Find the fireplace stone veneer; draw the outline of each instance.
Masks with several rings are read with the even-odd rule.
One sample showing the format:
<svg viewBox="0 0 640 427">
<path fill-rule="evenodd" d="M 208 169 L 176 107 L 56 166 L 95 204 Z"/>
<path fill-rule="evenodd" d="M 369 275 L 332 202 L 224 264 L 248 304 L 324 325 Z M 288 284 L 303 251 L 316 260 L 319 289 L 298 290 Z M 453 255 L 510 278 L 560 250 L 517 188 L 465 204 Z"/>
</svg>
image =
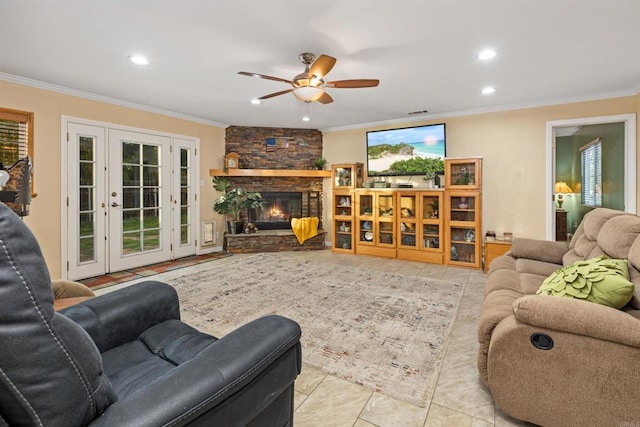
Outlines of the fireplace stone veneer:
<svg viewBox="0 0 640 427">
<path fill-rule="evenodd" d="M 236 152 L 239 156 L 240 169 L 269 170 L 309 170 L 316 159 L 322 157 L 322 133 L 315 129 L 270 128 L 229 126 L 225 131 L 225 153 Z M 322 200 L 323 180 L 322 176 L 267 176 L 230 176 L 232 188 L 239 187 L 266 194 L 271 192 L 282 193 L 296 192 L 302 195 L 301 214 L 296 215 L 292 212 L 292 216 L 316 216 L 322 221 Z M 286 221 L 286 229 L 276 230 L 269 230 L 270 226 L 258 224 L 259 232 L 254 234 L 225 235 L 224 248 L 231 253 L 244 253 L 320 249 L 325 247 L 325 234 L 320 223 L 318 235 L 300 244 L 291 230 L 289 221 Z M 258 219 L 244 211 L 241 218 L 244 222 L 252 222 Z M 267 146 L 267 140 L 276 143 Z"/>
</svg>

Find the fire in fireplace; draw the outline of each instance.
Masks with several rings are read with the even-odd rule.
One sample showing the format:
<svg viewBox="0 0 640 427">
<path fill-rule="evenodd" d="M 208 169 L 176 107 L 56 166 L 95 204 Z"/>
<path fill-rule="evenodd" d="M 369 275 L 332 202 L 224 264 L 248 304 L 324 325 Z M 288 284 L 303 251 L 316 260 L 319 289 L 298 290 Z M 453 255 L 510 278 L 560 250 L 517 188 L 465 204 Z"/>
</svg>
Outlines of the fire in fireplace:
<svg viewBox="0 0 640 427">
<path fill-rule="evenodd" d="M 299 218 L 303 216 L 302 196 L 302 192 L 260 192 L 265 201 L 264 208 L 260 209 L 250 209 L 248 213 L 249 221 L 255 224 L 261 230 L 290 229 L 291 218 Z"/>
</svg>

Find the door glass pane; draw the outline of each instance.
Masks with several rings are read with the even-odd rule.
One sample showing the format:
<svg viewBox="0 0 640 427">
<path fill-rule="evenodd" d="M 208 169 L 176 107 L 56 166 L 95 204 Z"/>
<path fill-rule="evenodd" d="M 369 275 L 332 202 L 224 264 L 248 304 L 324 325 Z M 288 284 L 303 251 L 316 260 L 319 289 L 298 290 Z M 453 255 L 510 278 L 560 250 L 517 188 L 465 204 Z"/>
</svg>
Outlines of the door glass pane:
<svg viewBox="0 0 640 427">
<path fill-rule="evenodd" d="M 133 188 L 123 188 L 123 198 L 122 203 L 124 209 L 135 208 L 140 208 L 140 190 L 137 186 Z"/>
<path fill-rule="evenodd" d="M 192 173 L 189 162 L 190 155 L 189 157 L 190 149 L 181 148 L 180 151 L 180 244 L 185 245 L 190 243 L 190 215 L 191 207 L 189 202 L 190 200 L 191 189 L 190 185 Z"/>
<path fill-rule="evenodd" d="M 122 149 L 123 177 L 122 200 L 122 218 L 123 222 L 122 251 L 124 255 L 134 254 L 150 250 L 155 250 L 161 247 L 160 237 L 162 226 L 160 219 L 160 211 L 161 189 L 160 185 L 161 167 L 159 163 L 160 155 L 160 146 L 129 142 L 123 142 Z"/>
<path fill-rule="evenodd" d="M 94 206 L 94 188 L 90 187 L 85 187 L 81 186 L 79 189 L 79 207 L 81 212 L 92 211 Z"/>
<path fill-rule="evenodd" d="M 126 164 L 136 164 L 136 165 L 140 164 L 140 148 L 139 144 L 135 143 L 129 143 L 123 142 L 122 151 L 122 161 L 123 165 Z"/>
<path fill-rule="evenodd" d="M 144 246 L 143 250 L 147 251 L 156 249 L 160 248 L 160 230 L 151 230 L 144 232 Z"/>
<path fill-rule="evenodd" d="M 132 165 L 123 165 L 123 169 L 122 182 L 123 186 L 136 186 L 140 185 L 140 167 Z"/>
<path fill-rule="evenodd" d="M 154 166 L 155 167 L 149 167 L 145 166 L 143 169 L 143 181 L 145 186 L 159 186 L 159 168 Z"/>
<path fill-rule="evenodd" d="M 144 212 L 144 230 L 152 229 L 156 229 L 160 228 L 160 211 L 157 209 L 145 209 Z"/>
<path fill-rule="evenodd" d="M 76 219 L 78 228 L 78 239 L 76 243 L 78 247 L 78 257 L 77 264 L 96 260 L 95 245 L 95 223 L 97 216 L 95 197 L 96 184 L 95 169 L 95 138 L 87 136 L 79 136 L 77 141 L 78 159 L 79 186 L 77 195 L 78 199 L 78 210 Z"/>
<path fill-rule="evenodd" d="M 131 210 L 129 211 L 123 211 L 123 231 L 127 232 L 128 231 L 134 231 L 141 230 L 140 211 L 136 210 Z"/>
<path fill-rule="evenodd" d="M 92 161 L 81 161 L 79 167 L 80 176 L 79 177 L 79 185 L 86 185 L 91 186 L 94 181 L 94 165 Z"/>
<path fill-rule="evenodd" d="M 144 188 L 143 191 L 144 207 L 159 207 L 159 188 L 155 188 Z"/>
<path fill-rule="evenodd" d="M 159 166 L 159 146 L 143 145 L 143 164 L 148 165 L 152 165 Z"/>
<path fill-rule="evenodd" d="M 141 243 L 141 236 L 140 232 L 134 232 L 132 233 L 123 233 L 122 240 L 122 251 L 123 255 L 127 255 L 142 252 Z"/>
</svg>

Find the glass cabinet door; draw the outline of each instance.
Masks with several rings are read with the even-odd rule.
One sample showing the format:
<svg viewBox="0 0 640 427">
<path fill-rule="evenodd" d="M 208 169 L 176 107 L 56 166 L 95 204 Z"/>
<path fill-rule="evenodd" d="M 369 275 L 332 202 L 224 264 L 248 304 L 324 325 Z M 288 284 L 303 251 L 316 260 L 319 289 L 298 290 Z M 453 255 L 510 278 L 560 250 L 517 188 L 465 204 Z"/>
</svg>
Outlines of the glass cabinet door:
<svg viewBox="0 0 640 427">
<path fill-rule="evenodd" d="M 470 159 L 446 159 L 445 161 L 446 189 L 476 189 L 480 188 L 481 182 L 481 158 L 472 158 Z"/>
<path fill-rule="evenodd" d="M 479 193 L 475 192 L 451 192 L 448 197 L 449 209 L 449 239 L 450 247 L 449 260 L 455 263 L 469 264 L 474 266 L 479 265 L 479 241 L 478 216 L 480 215 L 479 208 Z"/>
<path fill-rule="evenodd" d="M 332 165 L 332 185 L 334 189 L 338 189 L 342 188 L 345 189 L 350 188 L 352 189 L 362 187 L 363 181 L 364 167 L 362 163 L 356 163 L 352 164 L 338 164 Z"/>
<path fill-rule="evenodd" d="M 422 214 L 421 228 L 422 226 L 421 235 L 422 240 L 421 242 L 421 249 L 439 249 L 441 245 L 441 225 L 440 208 L 442 195 L 438 194 L 428 195 L 426 194 L 422 196 L 421 210 Z"/>
<path fill-rule="evenodd" d="M 388 245 L 392 246 L 395 244 L 394 239 L 394 193 L 381 193 L 376 195 L 377 197 L 377 205 L 378 209 L 377 216 L 377 241 L 378 245 Z"/>
<path fill-rule="evenodd" d="M 399 215 L 398 224 L 399 246 L 408 249 L 418 249 L 419 243 L 416 237 L 417 229 L 417 223 L 418 207 L 415 193 L 409 193 L 405 194 L 399 193 L 398 198 Z"/>
<path fill-rule="evenodd" d="M 374 198 L 373 194 L 358 194 L 358 234 L 357 238 L 360 243 L 367 243 L 373 245 L 374 243 Z"/>
<path fill-rule="evenodd" d="M 339 250 L 353 251 L 353 213 L 354 205 L 353 194 L 346 192 L 336 192 L 333 196 L 333 205 L 334 209 L 333 216 L 333 244 L 334 242 L 333 248 Z"/>
</svg>

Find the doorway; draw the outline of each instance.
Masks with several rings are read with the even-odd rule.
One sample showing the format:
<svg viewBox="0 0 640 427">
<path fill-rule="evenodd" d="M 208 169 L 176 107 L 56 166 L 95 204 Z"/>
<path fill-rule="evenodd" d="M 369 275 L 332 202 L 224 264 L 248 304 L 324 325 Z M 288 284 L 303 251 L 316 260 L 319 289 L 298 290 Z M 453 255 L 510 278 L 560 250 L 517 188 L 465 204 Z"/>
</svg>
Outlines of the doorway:
<svg viewBox="0 0 640 427">
<path fill-rule="evenodd" d="M 79 279 L 156 263 L 196 253 L 197 219 L 197 196 L 194 183 L 198 181 L 197 154 L 197 140 L 134 129 L 123 129 L 110 125 L 72 121 L 63 122 L 66 133 L 66 173 L 64 191 L 67 199 L 62 227 L 67 239 L 62 239 L 66 249 L 65 270 L 69 279 Z"/>
<path fill-rule="evenodd" d="M 547 184 L 547 240 L 569 241 L 585 214 L 596 207 L 603 207 L 636 213 L 635 114 L 547 122 L 547 159 L 548 163 Z"/>
</svg>

